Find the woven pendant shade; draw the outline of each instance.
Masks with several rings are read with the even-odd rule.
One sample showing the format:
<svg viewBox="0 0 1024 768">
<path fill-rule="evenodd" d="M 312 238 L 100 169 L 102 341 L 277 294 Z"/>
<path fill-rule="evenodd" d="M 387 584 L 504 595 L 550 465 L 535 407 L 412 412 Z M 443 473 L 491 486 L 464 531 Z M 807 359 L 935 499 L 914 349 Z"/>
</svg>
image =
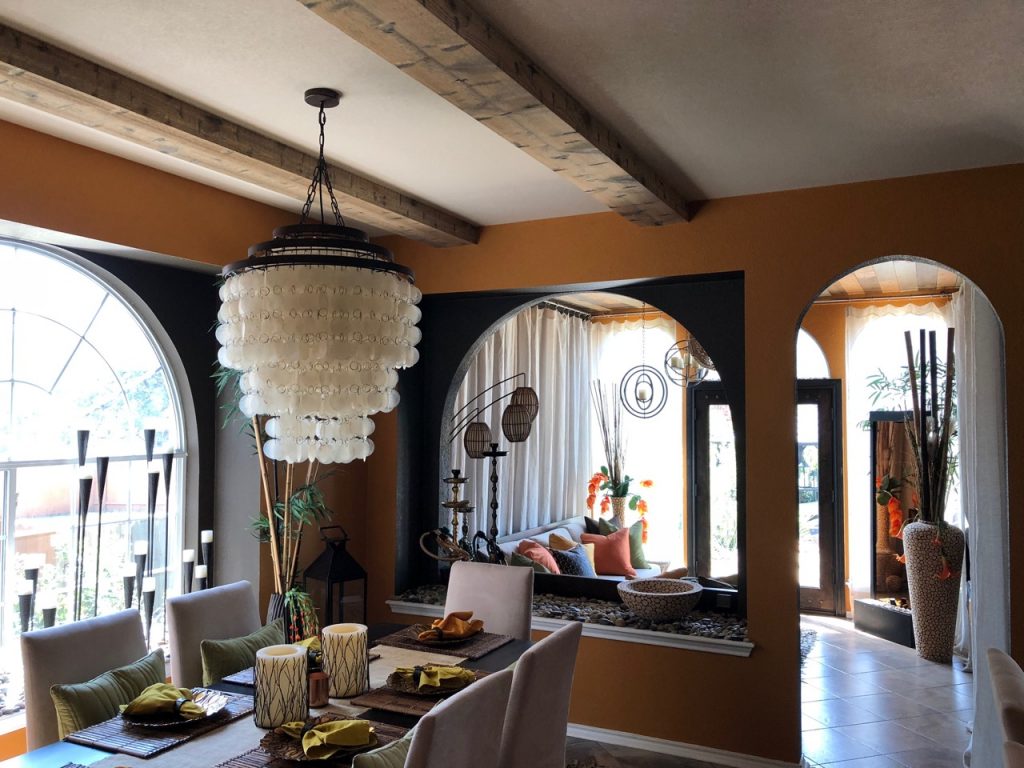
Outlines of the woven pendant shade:
<svg viewBox="0 0 1024 768">
<path fill-rule="evenodd" d="M 519 386 L 512 392 L 510 404 L 523 406 L 527 409 L 531 423 L 535 419 L 539 411 L 539 399 L 537 393 L 531 387 L 525 386 Z"/>
<path fill-rule="evenodd" d="M 526 405 L 510 404 L 504 411 L 502 417 L 502 430 L 507 440 L 512 443 L 525 441 L 530 434 L 532 423 L 529 410 Z"/>
<path fill-rule="evenodd" d="M 471 458 L 482 458 L 485 451 L 487 451 L 492 440 L 491 430 L 487 424 L 482 422 L 472 422 L 467 426 L 464 436 L 464 446 L 467 453 Z"/>
</svg>

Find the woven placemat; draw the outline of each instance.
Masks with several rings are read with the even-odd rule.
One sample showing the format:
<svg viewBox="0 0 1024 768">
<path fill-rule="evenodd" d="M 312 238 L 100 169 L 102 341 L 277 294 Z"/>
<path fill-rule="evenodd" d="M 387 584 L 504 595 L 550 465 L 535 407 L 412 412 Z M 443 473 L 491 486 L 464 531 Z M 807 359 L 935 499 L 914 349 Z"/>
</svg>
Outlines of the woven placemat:
<svg viewBox="0 0 1024 768">
<path fill-rule="evenodd" d="M 476 660 L 512 641 L 513 636 L 481 632 L 459 642 L 425 643 L 418 640 L 417 635 L 426 628 L 422 625 L 413 625 L 376 640 L 378 645 L 385 645 L 407 649 L 453 655 L 471 660 Z"/>
<path fill-rule="evenodd" d="M 304 763 L 274 758 L 260 748 L 255 748 L 223 762 L 218 764 L 215 768 L 296 768 Z M 410 729 L 399 726 L 371 721 L 378 740 L 377 748 L 386 745 L 403 737 Z M 344 768 L 351 765 L 353 755 L 326 761 L 310 761 L 311 764 L 328 762 L 333 768 Z"/>
<path fill-rule="evenodd" d="M 64 740 L 106 751 L 121 753 L 141 758 L 147 758 L 159 754 L 241 718 L 253 711 L 253 697 L 244 695 L 222 694 L 228 696 L 228 702 L 222 711 L 200 723 L 174 728 L 165 727 L 154 729 L 130 725 L 119 716 L 71 734 Z"/>
<path fill-rule="evenodd" d="M 222 682 L 230 683 L 243 686 L 254 687 L 254 667 L 249 667 L 238 672 L 223 678 Z"/>
</svg>

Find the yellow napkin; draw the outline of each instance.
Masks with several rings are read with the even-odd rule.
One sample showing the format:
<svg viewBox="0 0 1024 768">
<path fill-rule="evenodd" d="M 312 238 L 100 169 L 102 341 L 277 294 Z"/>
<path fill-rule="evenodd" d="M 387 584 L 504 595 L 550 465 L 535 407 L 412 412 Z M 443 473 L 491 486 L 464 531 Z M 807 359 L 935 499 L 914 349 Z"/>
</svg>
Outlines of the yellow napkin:
<svg viewBox="0 0 1024 768">
<path fill-rule="evenodd" d="M 130 715 L 141 716 L 164 714 L 173 714 L 177 712 L 184 718 L 191 719 L 203 716 L 206 712 L 201 706 L 193 702 L 193 694 L 191 690 L 177 687 L 164 683 L 156 683 L 143 690 L 140 695 L 128 704 L 121 706 L 122 713 Z M 179 699 L 185 699 L 180 708 L 176 708 Z"/>
<path fill-rule="evenodd" d="M 372 730 L 369 722 L 364 720 L 338 720 L 323 723 L 307 730 L 305 722 L 297 721 L 287 723 L 276 730 L 296 739 L 301 739 L 304 752 L 308 757 L 315 759 L 326 759 L 331 757 L 342 747 L 357 747 L 369 744 Z"/>
<path fill-rule="evenodd" d="M 417 687 L 421 689 L 425 687 L 458 688 L 475 680 L 475 675 L 473 671 L 459 666 L 444 666 L 427 665 L 420 667 L 398 667 L 395 671 L 400 677 L 416 680 Z"/>
<path fill-rule="evenodd" d="M 485 623 L 478 619 L 471 619 L 473 611 L 461 611 L 452 613 L 441 619 L 435 620 L 429 629 L 419 634 L 417 639 L 422 641 L 467 638 L 482 631 Z"/>
<path fill-rule="evenodd" d="M 300 641 L 296 644 L 304 647 L 313 652 L 321 652 L 322 648 L 321 644 L 321 640 L 319 636 L 313 636 Z"/>
</svg>

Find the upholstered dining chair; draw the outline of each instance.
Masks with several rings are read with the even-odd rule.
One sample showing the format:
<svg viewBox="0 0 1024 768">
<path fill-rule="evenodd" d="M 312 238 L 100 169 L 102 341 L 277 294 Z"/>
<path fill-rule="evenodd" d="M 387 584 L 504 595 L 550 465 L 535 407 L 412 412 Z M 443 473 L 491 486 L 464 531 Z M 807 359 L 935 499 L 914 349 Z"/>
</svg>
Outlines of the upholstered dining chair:
<svg viewBox="0 0 1024 768">
<path fill-rule="evenodd" d="M 444 610 L 446 615 L 454 611 L 472 610 L 474 618 L 482 619 L 488 632 L 510 635 L 521 640 L 530 640 L 533 590 L 533 569 L 472 562 L 459 561 L 454 563 L 451 570 Z"/>
<path fill-rule="evenodd" d="M 21 636 L 26 712 L 26 738 L 28 750 L 34 749 L 59 740 L 56 710 L 49 691 L 52 685 L 85 682 L 107 671 L 136 662 L 148 654 L 141 617 L 137 610 L 127 610 L 116 613 L 26 633 Z"/>
<path fill-rule="evenodd" d="M 1006 741 L 1004 744 L 1003 756 L 1004 754 L 1004 768 L 1024 768 L 1024 744 L 1012 741 Z"/>
<path fill-rule="evenodd" d="M 1011 743 L 1024 744 L 1024 672 L 1011 656 L 996 648 L 990 648 L 987 652 L 990 678 L 997 714 L 1001 722 L 1004 741 L 1004 758 L 1007 765 L 1015 765 L 1011 760 L 1012 756 L 1020 757 L 1021 750 L 1011 746 Z"/>
<path fill-rule="evenodd" d="M 574 669 L 582 627 L 580 622 L 572 622 L 539 641 L 523 654 L 516 664 L 508 709 L 503 730 L 500 758 L 497 764 L 499 768 L 564 768 L 569 704 Z"/>
<path fill-rule="evenodd" d="M 180 687 L 193 687 L 203 684 L 203 676 L 200 646 L 202 640 L 223 640 L 251 634 L 262 627 L 254 588 L 245 580 L 169 598 L 167 602 L 171 675 L 173 684 Z"/>
</svg>

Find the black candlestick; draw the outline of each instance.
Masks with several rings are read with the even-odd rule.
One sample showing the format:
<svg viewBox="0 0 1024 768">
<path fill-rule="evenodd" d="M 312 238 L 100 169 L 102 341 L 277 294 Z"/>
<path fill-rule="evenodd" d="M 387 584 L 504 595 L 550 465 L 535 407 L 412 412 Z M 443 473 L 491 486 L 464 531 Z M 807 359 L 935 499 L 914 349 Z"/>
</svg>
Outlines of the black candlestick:
<svg viewBox="0 0 1024 768">
<path fill-rule="evenodd" d="M 93 480 L 91 476 L 79 478 L 79 504 L 75 567 L 74 606 L 73 614 L 76 621 L 81 620 L 82 594 L 84 586 L 84 563 L 86 528 L 86 521 Z"/>
<path fill-rule="evenodd" d="M 151 577 L 153 570 L 153 566 L 155 559 L 154 541 L 155 533 L 154 529 L 155 525 L 155 512 L 157 495 L 159 484 L 159 472 L 151 472 L 148 473 L 147 539 L 149 559 L 147 567 L 146 575 Z"/>
<path fill-rule="evenodd" d="M 183 562 L 182 589 L 183 594 L 191 593 L 194 570 L 194 561 Z"/>
<path fill-rule="evenodd" d="M 85 462 L 90 431 L 82 429 L 77 431 L 78 466 L 83 468 Z"/>
<path fill-rule="evenodd" d="M 21 633 L 29 632 L 30 622 L 32 617 L 31 615 L 32 593 L 18 594 L 20 619 L 21 625 Z"/>
<path fill-rule="evenodd" d="M 30 627 L 34 622 L 35 608 L 35 604 L 37 593 L 39 571 L 39 567 L 31 567 L 24 570 L 25 579 L 31 581 L 32 585 L 30 612 Z"/>
<path fill-rule="evenodd" d="M 163 593 L 165 602 L 168 594 L 169 554 L 169 511 L 171 476 L 174 456 L 173 452 L 168 452 L 162 455 L 165 498 L 164 546 L 164 554 Z M 166 640 L 167 626 L 167 621 L 164 620 L 164 636 Z"/>
<path fill-rule="evenodd" d="M 136 568 L 135 581 L 136 601 L 141 605 L 141 598 L 142 584 L 146 571 L 148 555 L 145 552 L 140 554 L 135 554 L 134 557 Z"/>
<path fill-rule="evenodd" d="M 56 611 L 56 607 L 42 608 L 42 612 L 43 628 L 49 628 L 55 626 Z"/>
<path fill-rule="evenodd" d="M 490 487 L 490 500 L 489 505 L 491 512 L 491 524 L 487 540 L 488 558 L 490 562 L 504 564 L 505 560 L 503 552 L 498 546 L 496 541 L 498 534 L 498 486 L 497 459 L 508 455 L 508 451 L 498 451 L 498 443 L 490 443 L 490 451 L 484 451 L 482 456 L 491 458 Z"/>
<path fill-rule="evenodd" d="M 151 628 L 153 616 L 155 600 L 155 590 L 143 590 L 143 603 L 145 619 L 145 633 L 147 648 L 151 642 Z"/>
<path fill-rule="evenodd" d="M 124 574 L 123 579 L 124 605 L 126 610 L 131 608 L 133 604 L 133 598 L 135 590 L 136 577 L 134 575 Z"/>
<path fill-rule="evenodd" d="M 109 457 L 96 457 L 96 483 L 98 503 L 97 542 L 94 590 L 94 604 L 93 617 L 98 615 L 100 571 L 103 505 L 106 481 L 109 463 Z"/>
<path fill-rule="evenodd" d="M 145 451 L 147 464 L 152 461 L 155 443 L 155 429 L 144 429 L 144 435 Z"/>
</svg>

